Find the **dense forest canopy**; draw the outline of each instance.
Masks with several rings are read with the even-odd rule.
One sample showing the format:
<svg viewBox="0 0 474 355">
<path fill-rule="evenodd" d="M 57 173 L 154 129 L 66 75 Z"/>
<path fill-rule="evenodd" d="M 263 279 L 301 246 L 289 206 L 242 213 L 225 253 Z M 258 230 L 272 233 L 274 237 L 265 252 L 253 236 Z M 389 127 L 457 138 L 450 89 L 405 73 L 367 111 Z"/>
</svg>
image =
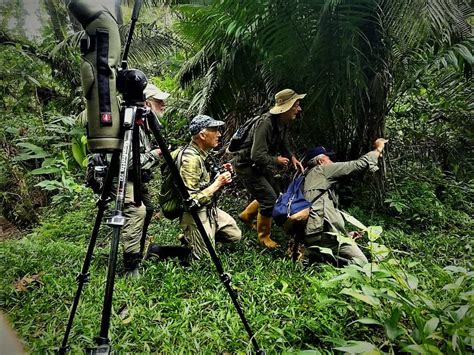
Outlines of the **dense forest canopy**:
<svg viewBox="0 0 474 355">
<path fill-rule="evenodd" d="M 378 326 L 374 319 L 385 319 L 383 331 L 361 338 L 362 330 L 330 329 L 324 338 L 309 334 L 303 341 L 297 327 L 264 337 L 264 343 L 276 342 L 275 351 L 336 347 L 346 345 L 347 335 L 371 343 L 383 352 L 424 351 L 403 347 L 422 344 L 425 352 L 460 353 L 472 351 L 473 335 L 466 330 L 473 325 L 472 286 L 467 286 L 472 275 L 472 224 L 474 187 L 473 166 L 473 125 L 474 97 L 472 81 L 474 60 L 473 3 L 467 0 L 219 0 L 171 1 L 144 0 L 130 49 L 129 66 L 142 70 L 151 82 L 171 93 L 163 123 L 165 137 L 174 148 L 189 140 L 187 128 L 191 118 L 201 112 L 227 122 L 223 138 L 226 143 L 237 127 L 248 119 L 269 109 L 278 90 L 288 87 L 308 95 L 302 101 L 303 113 L 292 128 L 292 146 L 298 155 L 319 144 L 336 150 L 338 160 L 354 159 L 369 150 L 374 139 L 384 136 L 389 140 L 378 175 L 369 178 L 358 176 L 340 189 L 341 203 L 358 217 L 384 226 L 388 237 L 384 242 L 399 253 L 400 264 L 425 263 L 426 269 L 450 266 L 452 274 L 460 273 L 456 287 L 444 273 L 436 285 L 425 269 L 419 270 L 425 293 L 417 293 L 412 304 L 401 296 L 416 289 L 413 285 L 397 284 L 397 306 L 378 307 L 378 293 L 370 289 L 361 301 L 377 310 L 368 315 L 360 304 L 353 307 L 368 328 Z M 0 129 L 0 212 L 4 229 L 14 225 L 15 234 L 30 233 L 30 239 L 63 241 L 79 230 L 84 240 L 89 228 L 80 224 L 93 211 L 93 194 L 83 183 L 89 154 L 84 124 L 79 115 L 85 107 L 79 69 L 82 28 L 67 9 L 68 0 L 7 0 L 0 2 L 0 107 L 3 123 Z M 130 28 L 133 1 L 103 0 L 115 10 L 123 44 Z M 446 286 L 460 291 L 447 301 L 457 305 L 443 316 L 439 292 L 431 294 L 429 288 Z M 0 309 L 13 315 L 15 325 L 21 324 L 22 314 L 13 313 L 18 304 L 1 296 Z M 342 271 L 345 294 L 355 296 L 349 289 L 361 280 Z M 388 281 L 381 276 L 370 287 L 385 287 L 403 272 L 397 269 Z M 216 351 L 240 349 L 237 342 L 225 348 L 219 340 L 208 348 Z M 29 339 L 28 343 L 34 351 L 55 341 Z M 4 248 L 18 254 L 15 266 L 23 262 L 17 244 L 6 243 Z M 322 292 L 314 274 L 304 280 L 306 286 Z M 259 255 L 235 263 L 243 270 L 248 262 L 263 263 Z M 333 320 L 341 316 L 346 322 L 356 321 L 335 307 Z M 229 193 L 243 204 L 246 197 L 236 187 Z M 296 306 L 297 300 L 288 296 L 290 305 L 304 314 L 305 303 Z M 22 277 L 21 265 L 9 271 L 12 278 Z M 147 351 L 145 347 L 123 346 L 122 351 Z M 301 328 L 318 328 L 303 316 Z M 176 231 L 160 219 L 158 230 Z M 433 332 L 440 320 L 445 326 L 440 334 Z M 60 244 L 64 249 L 82 256 L 81 251 Z M 289 281 L 278 286 L 283 296 Z M 272 320 L 254 318 L 260 326 Z M 283 268 L 291 280 L 293 270 Z M 4 294 L 15 294 L 6 285 Z M 191 277 L 199 280 L 199 269 Z M 436 305 L 428 305 L 430 296 Z M 64 228 L 57 231 L 55 222 Z M 256 280 L 268 279 L 261 275 Z"/>
</svg>

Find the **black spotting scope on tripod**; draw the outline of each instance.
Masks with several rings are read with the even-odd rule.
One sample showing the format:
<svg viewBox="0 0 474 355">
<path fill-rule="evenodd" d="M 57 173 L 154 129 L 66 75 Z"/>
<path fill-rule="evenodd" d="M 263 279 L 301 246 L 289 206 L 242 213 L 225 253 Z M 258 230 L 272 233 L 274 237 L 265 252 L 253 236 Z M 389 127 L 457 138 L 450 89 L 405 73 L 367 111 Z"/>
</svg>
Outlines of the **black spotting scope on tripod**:
<svg viewBox="0 0 474 355">
<path fill-rule="evenodd" d="M 186 209 L 192 215 L 219 275 L 247 332 L 256 353 L 263 354 L 238 301 L 237 295 L 231 284 L 231 277 L 224 270 L 221 262 L 197 214 L 198 205 L 190 196 L 171 155 L 166 142 L 161 133 L 161 126 L 156 116 L 144 103 L 144 90 L 147 84 L 147 78 L 140 70 L 128 69 L 127 58 L 131 41 L 141 5 L 141 0 L 136 1 L 133 9 L 132 20 L 120 68 L 118 66 L 121 49 L 120 39 L 117 22 L 113 14 L 97 0 L 71 0 L 68 7 L 84 28 L 86 35 L 81 42 L 82 61 L 81 66 L 82 84 L 87 103 L 88 128 L 87 132 L 89 149 L 93 152 L 112 153 L 110 165 L 97 205 L 98 210 L 81 271 L 77 277 L 78 287 L 71 308 L 66 329 L 59 352 L 64 355 L 68 349 L 67 344 L 82 290 L 89 277 L 89 269 L 102 219 L 114 185 L 114 178 L 117 177 L 115 207 L 110 216 L 105 219 L 105 224 L 113 228 L 107 271 L 107 277 L 102 312 L 100 334 L 96 339 L 97 347 L 85 350 L 88 354 L 107 353 L 111 351 L 109 334 L 117 256 L 121 230 L 126 221 L 123 212 L 130 159 L 132 159 L 134 201 L 136 205 L 141 205 L 141 172 L 139 157 L 139 126 L 147 121 L 173 177 Z M 118 92 L 122 95 L 123 100 L 119 105 Z"/>
</svg>

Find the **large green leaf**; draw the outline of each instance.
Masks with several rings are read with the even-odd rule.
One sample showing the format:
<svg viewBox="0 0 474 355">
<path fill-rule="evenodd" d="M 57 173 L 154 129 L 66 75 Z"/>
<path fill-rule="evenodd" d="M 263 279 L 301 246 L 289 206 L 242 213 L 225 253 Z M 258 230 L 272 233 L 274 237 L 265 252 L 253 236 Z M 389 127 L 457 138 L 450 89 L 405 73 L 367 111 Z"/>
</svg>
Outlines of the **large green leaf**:
<svg viewBox="0 0 474 355">
<path fill-rule="evenodd" d="M 349 324 L 351 324 L 357 322 L 362 324 L 371 325 L 381 325 L 383 324 L 379 321 L 375 319 L 371 318 L 361 318 L 354 321 Z"/>
<path fill-rule="evenodd" d="M 340 211 L 346 221 L 358 228 L 359 230 L 363 231 L 367 230 L 367 227 L 357 219 L 346 212 L 342 211 Z"/>
<path fill-rule="evenodd" d="M 82 138 L 85 138 L 85 136 L 81 136 L 83 137 L 73 139 L 71 147 L 73 156 L 78 165 L 82 167 L 86 167 L 87 165 L 87 161 L 86 157 L 87 155 L 86 148 L 87 140 Z"/>
<path fill-rule="evenodd" d="M 40 167 L 42 168 L 35 169 L 31 171 L 31 174 L 36 175 L 42 175 L 59 173 L 61 170 L 60 168 L 56 167 Z"/>
<path fill-rule="evenodd" d="M 384 321 L 384 325 L 387 335 L 388 336 L 390 340 L 394 341 L 396 338 L 404 333 L 403 329 L 399 326 L 399 322 L 401 317 L 401 313 L 400 308 L 396 307 L 392 309 L 391 316 Z"/>
<path fill-rule="evenodd" d="M 345 294 L 350 296 L 363 302 L 375 307 L 380 305 L 380 300 L 376 297 L 369 295 L 365 295 L 358 292 L 354 290 L 347 288 L 345 288 L 339 292 L 342 294 Z"/>
<path fill-rule="evenodd" d="M 30 143 L 25 143 L 21 142 L 16 145 L 23 148 L 23 152 L 22 152 L 16 156 L 13 160 L 18 161 L 28 160 L 33 159 L 42 159 L 47 157 L 51 155 L 51 154 L 47 152 L 42 148 L 34 144 Z"/>
<path fill-rule="evenodd" d="M 334 348 L 334 350 L 336 350 L 351 354 L 359 354 L 372 355 L 381 354 L 381 353 L 376 346 L 372 344 L 367 342 L 357 341 L 349 341 L 347 346 Z"/>
<path fill-rule="evenodd" d="M 426 322 L 423 331 L 423 332 L 426 338 L 432 335 L 439 325 L 440 319 L 436 317 L 434 317 L 432 318 Z"/>
</svg>

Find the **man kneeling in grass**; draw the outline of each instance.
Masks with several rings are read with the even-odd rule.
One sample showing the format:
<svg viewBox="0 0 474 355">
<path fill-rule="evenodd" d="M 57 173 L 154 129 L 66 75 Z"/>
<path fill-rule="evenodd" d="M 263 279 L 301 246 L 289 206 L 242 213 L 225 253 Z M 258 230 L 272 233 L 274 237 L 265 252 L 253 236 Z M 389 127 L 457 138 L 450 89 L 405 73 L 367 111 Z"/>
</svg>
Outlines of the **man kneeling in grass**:
<svg viewBox="0 0 474 355">
<path fill-rule="evenodd" d="M 216 120 L 206 115 L 198 115 L 191 120 L 189 131 L 192 137 L 191 142 L 183 148 L 172 153 L 173 158 L 177 159 L 178 169 L 190 196 L 196 201 L 199 206 L 197 213 L 211 243 L 214 248 L 216 242 L 231 243 L 241 240 L 242 234 L 235 221 L 229 214 L 217 207 L 217 200 L 219 192 L 228 184 L 232 182 L 232 175 L 233 169 L 231 164 L 226 162 L 218 172 L 210 167 L 210 151 L 218 146 L 221 135 L 219 128 L 224 125 L 223 121 Z M 186 265 L 192 259 L 201 259 L 209 254 L 205 243 L 191 214 L 185 210 L 180 219 L 180 223 L 183 233 L 180 237 L 181 242 L 191 255 L 184 257 Z M 166 248 L 155 245 L 151 245 L 148 252 L 149 256 L 157 256 L 163 259 L 165 254 L 172 255 L 180 251 L 179 247 Z"/>
<path fill-rule="evenodd" d="M 338 265 L 355 262 L 360 263 L 367 263 L 368 261 L 366 257 L 355 243 L 340 242 L 336 239 L 338 234 L 345 236 L 349 235 L 345 228 L 344 217 L 338 208 L 337 197 L 333 190 L 333 186 L 340 178 L 360 171 L 369 170 L 373 172 L 378 170 L 377 163 L 386 142 L 382 137 L 374 142 L 374 150 L 364 155 L 357 160 L 345 162 L 332 162 L 330 157 L 333 153 L 320 146 L 312 149 L 307 152 L 304 159 L 307 167 L 304 189 L 305 198 L 309 201 L 320 195 L 312 204 L 309 217 L 305 228 L 303 240 L 306 248 L 305 257 L 311 262 L 325 260 L 322 256 L 320 248 L 330 249 Z"/>
</svg>

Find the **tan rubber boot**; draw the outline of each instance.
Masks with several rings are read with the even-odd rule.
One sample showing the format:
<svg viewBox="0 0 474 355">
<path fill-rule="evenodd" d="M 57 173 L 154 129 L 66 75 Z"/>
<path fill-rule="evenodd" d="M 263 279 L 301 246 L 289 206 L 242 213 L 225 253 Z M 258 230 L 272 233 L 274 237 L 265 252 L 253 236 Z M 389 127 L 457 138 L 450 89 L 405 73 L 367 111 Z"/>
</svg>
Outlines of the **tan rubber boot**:
<svg viewBox="0 0 474 355">
<path fill-rule="evenodd" d="M 258 212 L 257 221 L 257 228 L 258 238 L 259 242 L 269 249 L 274 249 L 279 247 L 279 246 L 276 242 L 271 239 L 270 234 L 272 219 L 271 217 L 264 216 L 259 213 Z"/>
<path fill-rule="evenodd" d="M 258 210 L 260 206 L 259 202 L 257 200 L 253 200 L 239 215 L 239 219 L 243 222 L 249 227 L 255 230 L 257 229 L 257 226 L 254 220 L 258 213 Z"/>
</svg>

